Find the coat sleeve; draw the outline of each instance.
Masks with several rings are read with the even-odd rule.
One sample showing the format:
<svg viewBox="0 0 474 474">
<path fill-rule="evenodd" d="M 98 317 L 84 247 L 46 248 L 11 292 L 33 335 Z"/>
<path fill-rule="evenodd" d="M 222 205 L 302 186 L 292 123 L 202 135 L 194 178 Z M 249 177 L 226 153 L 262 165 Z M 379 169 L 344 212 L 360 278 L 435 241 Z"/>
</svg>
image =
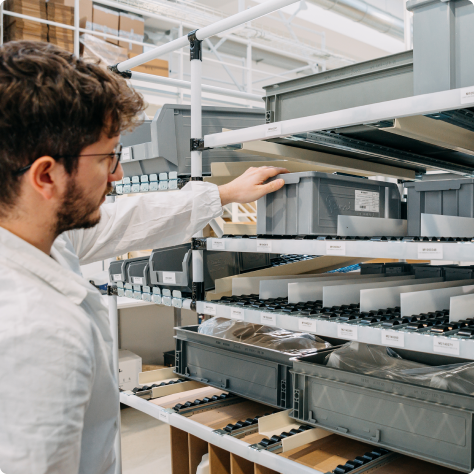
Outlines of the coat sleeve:
<svg viewBox="0 0 474 474">
<path fill-rule="evenodd" d="M 131 251 L 155 248 L 161 248 L 180 244 L 187 241 L 197 232 L 201 230 L 214 218 L 223 214 L 219 192 L 215 184 L 194 181 L 189 183 L 179 191 L 160 192 L 145 194 L 129 198 L 118 199 L 116 203 L 103 205 L 101 209 L 101 219 L 98 225 L 90 229 L 78 229 L 67 233 L 80 260 L 80 264 L 86 264 L 120 255 Z"/>
</svg>

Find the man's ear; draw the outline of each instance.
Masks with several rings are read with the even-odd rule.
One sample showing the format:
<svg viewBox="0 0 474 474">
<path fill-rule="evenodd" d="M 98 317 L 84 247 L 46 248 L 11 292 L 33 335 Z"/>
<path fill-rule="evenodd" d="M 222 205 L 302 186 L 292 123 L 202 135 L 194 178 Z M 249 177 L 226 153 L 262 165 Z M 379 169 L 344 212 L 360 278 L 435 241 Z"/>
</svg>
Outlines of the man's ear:
<svg viewBox="0 0 474 474">
<path fill-rule="evenodd" d="M 46 200 L 50 200 L 56 196 L 61 192 L 65 173 L 64 167 L 62 166 L 50 156 L 43 156 L 36 160 L 35 161 L 27 174 L 27 178 L 32 188 Z"/>
</svg>

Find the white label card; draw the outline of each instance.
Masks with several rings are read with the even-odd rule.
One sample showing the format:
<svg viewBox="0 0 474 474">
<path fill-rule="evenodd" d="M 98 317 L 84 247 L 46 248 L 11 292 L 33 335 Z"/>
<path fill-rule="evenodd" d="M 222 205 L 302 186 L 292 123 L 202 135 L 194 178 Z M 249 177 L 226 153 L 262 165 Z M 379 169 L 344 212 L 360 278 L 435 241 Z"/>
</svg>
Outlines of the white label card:
<svg viewBox="0 0 474 474">
<path fill-rule="evenodd" d="M 459 340 L 446 338 L 434 337 L 433 340 L 433 352 L 451 355 L 459 355 L 460 349 Z"/>
<path fill-rule="evenodd" d="M 167 411 L 163 410 L 162 409 L 159 413 L 159 420 L 161 421 L 169 424 L 169 413 Z"/>
<path fill-rule="evenodd" d="M 214 250 L 225 250 L 225 239 L 213 239 L 211 242 L 211 249 Z"/>
<path fill-rule="evenodd" d="M 404 333 L 398 331 L 386 330 L 382 330 L 382 344 L 385 345 L 392 347 L 396 347 L 403 348 L 405 344 L 404 341 Z"/>
<path fill-rule="evenodd" d="M 462 88 L 460 92 L 461 92 L 461 104 L 463 104 L 474 103 L 474 87 L 469 87 L 465 88 Z"/>
<path fill-rule="evenodd" d="M 133 284 L 142 285 L 143 285 L 143 277 L 133 277 Z"/>
<path fill-rule="evenodd" d="M 215 316 L 217 311 L 217 306 L 214 304 L 208 303 L 204 303 L 204 313 L 206 314 Z"/>
<path fill-rule="evenodd" d="M 379 193 L 375 192 L 360 190 L 355 190 L 355 211 L 364 212 L 379 213 L 379 206 L 380 200 Z"/>
<path fill-rule="evenodd" d="M 276 326 L 276 315 L 274 314 L 261 312 L 261 324 L 266 325 L 272 325 Z"/>
<path fill-rule="evenodd" d="M 130 161 L 131 159 L 131 152 L 130 147 L 126 147 L 122 149 L 121 160 L 122 161 Z"/>
<path fill-rule="evenodd" d="M 120 274 L 114 274 L 113 277 L 113 281 L 121 281 L 122 279 L 122 275 Z"/>
<path fill-rule="evenodd" d="M 342 324 L 338 324 L 337 331 L 338 336 L 339 338 L 352 340 L 357 340 L 358 336 L 358 334 L 357 327 L 352 325 Z"/>
<path fill-rule="evenodd" d="M 337 255 L 342 256 L 346 255 L 346 251 L 345 242 L 339 241 L 330 241 L 326 242 L 326 254 L 329 255 Z"/>
<path fill-rule="evenodd" d="M 244 319 L 244 309 L 242 308 L 232 308 L 231 311 L 231 319 L 239 320 L 243 321 Z"/>
<path fill-rule="evenodd" d="M 176 274 L 173 272 L 163 272 L 163 283 L 174 284 L 176 284 Z"/>
<path fill-rule="evenodd" d="M 267 124 L 265 130 L 265 135 L 266 137 L 277 136 L 281 135 L 281 124 L 277 123 L 273 123 L 271 124 Z"/>
<path fill-rule="evenodd" d="M 272 252 L 272 241 L 266 240 L 257 240 L 257 251 L 262 252 Z"/>
<path fill-rule="evenodd" d="M 298 321 L 298 329 L 301 331 L 306 331 L 314 333 L 316 333 L 316 320 L 309 319 L 305 318 L 299 318 Z"/>
<path fill-rule="evenodd" d="M 443 245 L 439 243 L 425 242 L 427 243 L 422 243 L 418 244 L 418 259 L 424 260 L 443 259 Z"/>
</svg>

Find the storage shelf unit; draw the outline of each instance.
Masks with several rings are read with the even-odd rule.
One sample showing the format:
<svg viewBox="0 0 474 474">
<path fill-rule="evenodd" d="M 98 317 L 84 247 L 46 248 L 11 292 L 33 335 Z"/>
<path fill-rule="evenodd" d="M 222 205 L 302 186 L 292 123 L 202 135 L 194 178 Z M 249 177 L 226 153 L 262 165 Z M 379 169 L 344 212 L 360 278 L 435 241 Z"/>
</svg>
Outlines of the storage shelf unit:
<svg viewBox="0 0 474 474">
<path fill-rule="evenodd" d="M 427 333 L 411 333 L 398 330 L 388 330 L 361 325 L 335 322 L 295 315 L 291 316 L 265 311 L 247 309 L 240 307 L 238 312 L 243 314 L 243 319 L 239 314 L 239 319 L 249 323 L 269 325 L 293 331 L 302 331 L 328 337 L 349 339 L 364 343 L 379 345 L 389 345 L 393 347 L 400 347 L 419 352 L 443 354 L 468 359 L 474 359 L 474 340 L 440 336 Z M 199 314 L 203 314 L 232 319 L 232 307 L 228 305 L 221 305 L 217 303 L 203 302 L 197 302 L 196 309 Z M 397 336 L 397 343 L 384 344 L 384 339 L 387 334 Z M 264 314 L 266 320 L 261 320 Z M 268 321 L 273 317 L 273 323 Z M 445 346 L 445 352 L 442 351 Z"/>
</svg>

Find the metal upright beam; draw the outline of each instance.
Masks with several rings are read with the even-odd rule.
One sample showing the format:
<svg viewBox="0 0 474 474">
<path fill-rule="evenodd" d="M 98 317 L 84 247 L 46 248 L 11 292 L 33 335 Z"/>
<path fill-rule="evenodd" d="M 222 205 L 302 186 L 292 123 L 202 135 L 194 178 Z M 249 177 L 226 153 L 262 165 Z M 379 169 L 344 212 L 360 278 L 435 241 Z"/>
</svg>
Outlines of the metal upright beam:
<svg viewBox="0 0 474 474">
<path fill-rule="evenodd" d="M 80 11 L 79 0 L 75 0 L 74 5 L 74 28 L 75 26 L 74 33 L 74 53 L 76 57 L 79 57 L 80 53 L 79 35 L 80 21 Z"/>
</svg>

